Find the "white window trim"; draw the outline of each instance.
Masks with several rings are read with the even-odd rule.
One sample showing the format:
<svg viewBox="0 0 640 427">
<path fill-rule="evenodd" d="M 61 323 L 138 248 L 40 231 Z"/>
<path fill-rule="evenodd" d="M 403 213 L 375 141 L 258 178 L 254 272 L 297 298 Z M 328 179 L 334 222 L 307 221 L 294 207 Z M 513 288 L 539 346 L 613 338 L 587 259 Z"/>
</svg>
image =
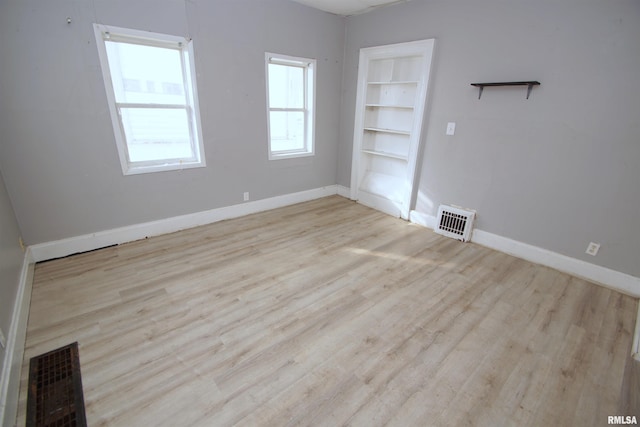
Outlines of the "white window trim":
<svg viewBox="0 0 640 427">
<path fill-rule="evenodd" d="M 128 175 L 203 167 L 206 167 L 199 109 L 198 95 L 195 77 L 194 53 L 192 40 L 183 37 L 124 28 L 94 23 L 94 31 L 107 99 L 119 157 L 124 175 Z M 128 157 L 128 151 L 126 139 L 119 115 L 108 60 L 105 43 L 105 39 L 142 44 L 151 46 L 177 48 L 182 53 L 181 58 L 185 82 L 186 110 L 190 117 L 189 122 L 192 146 L 195 156 L 191 159 L 170 159 L 146 162 L 129 162 Z M 138 104 L 126 104 L 130 106 L 139 106 L 163 108 L 185 108 L 181 106 L 170 105 Z"/>
<path fill-rule="evenodd" d="M 279 54 L 275 53 L 265 52 L 265 82 L 266 90 L 267 134 L 268 152 L 269 160 L 273 160 L 311 156 L 315 155 L 315 123 L 316 75 L 316 60 L 312 59 Z M 305 90 L 304 109 L 288 109 L 270 108 L 269 95 L 269 63 L 298 66 L 305 69 Z M 305 111 L 305 148 L 301 150 L 281 151 L 272 152 L 271 142 L 270 115 L 271 111 L 297 111 Z"/>
</svg>

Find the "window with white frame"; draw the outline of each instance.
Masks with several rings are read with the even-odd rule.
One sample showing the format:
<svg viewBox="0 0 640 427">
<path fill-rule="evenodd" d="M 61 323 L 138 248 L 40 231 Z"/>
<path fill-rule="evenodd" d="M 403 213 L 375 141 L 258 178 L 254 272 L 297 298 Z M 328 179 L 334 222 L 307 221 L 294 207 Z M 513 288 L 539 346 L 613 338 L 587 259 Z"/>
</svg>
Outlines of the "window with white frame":
<svg viewBox="0 0 640 427">
<path fill-rule="evenodd" d="M 268 130 L 269 159 L 274 159 L 314 155 L 314 133 L 315 71 L 316 61 L 312 59 L 294 57 L 271 53 L 265 53 L 267 92 Z"/>
<path fill-rule="evenodd" d="M 115 137 L 124 175 L 205 166 L 198 107 L 192 41 L 182 37 L 94 24 L 94 28 Z"/>
</svg>

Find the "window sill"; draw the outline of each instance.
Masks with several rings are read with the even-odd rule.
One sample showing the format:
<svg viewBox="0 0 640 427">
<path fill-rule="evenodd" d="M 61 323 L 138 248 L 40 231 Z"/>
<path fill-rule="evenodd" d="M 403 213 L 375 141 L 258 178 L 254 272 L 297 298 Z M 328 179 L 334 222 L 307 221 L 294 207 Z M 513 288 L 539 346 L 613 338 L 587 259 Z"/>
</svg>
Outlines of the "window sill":
<svg viewBox="0 0 640 427">
<path fill-rule="evenodd" d="M 270 153 L 269 156 L 269 160 L 278 160 L 295 158 L 306 157 L 310 157 L 315 155 L 315 153 L 313 152 L 295 152 L 293 153 L 280 153 L 276 154 Z"/>
<path fill-rule="evenodd" d="M 137 166 L 132 166 L 128 165 L 123 167 L 123 175 L 133 175 L 149 173 L 172 171 L 180 171 L 185 169 L 189 169 L 206 167 L 205 161 L 200 161 L 202 162 L 198 162 L 175 164 L 161 164 L 157 165 Z"/>
</svg>

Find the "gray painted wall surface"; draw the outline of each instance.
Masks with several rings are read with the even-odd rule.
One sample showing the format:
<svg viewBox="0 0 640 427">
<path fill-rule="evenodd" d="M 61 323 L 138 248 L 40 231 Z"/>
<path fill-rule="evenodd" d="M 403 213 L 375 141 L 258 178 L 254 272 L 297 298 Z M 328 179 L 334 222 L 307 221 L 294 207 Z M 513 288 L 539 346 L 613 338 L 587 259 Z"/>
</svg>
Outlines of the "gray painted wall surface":
<svg viewBox="0 0 640 427">
<path fill-rule="evenodd" d="M 18 240 L 20 236 L 20 232 L 18 226 L 1 173 L 0 176 L 0 327 L 4 333 L 6 339 L 8 338 L 13 312 L 14 305 L 19 283 L 20 276 L 24 255 L 19 245 Z M 3 366 L 6 354 L 6 349 L 0 349 L 0 368 Z"/>
<path fill-rule="evenodd" d="M 479 229 L 640 277 L 640 85 L 636 80 L 640 75 L 640 2 L 632 0 L 607 1 L 547 0 L 533 2 L 492 0 L 416 0 L 348 18 L 337 183 L 349 187 L 358 53 L 359 48 L 436 37 L 430 100 L 416 208 L 420 212 L 436 216 L 439 203 L 453 204 L 476 209 Z M 538 80 L 543 84 L 534 89 L 528 101 L 525 88 L 485 89 L 481 100 L 471 82 Z M 583 253 L 591 240 L 602 245 L 597 258 Z M 455 136 L 444 135 L 449 120 L 457 123 Z"/>
<path fill-rule="evenodd" d="M 87 1 L 65 0 L 0 0 L 0 108 L 0 164 L 26 243 L 34 244 L 241 203 L 246 190 L 256 200 L 335 184 L 345 19 L 284 0 L 103 0 Z M 117 154 L 92 27 L 93 22 L 157 32 L 191 36 L 194 41 L 196 70 L 207 168 L 123 177 Z M 307 158 L 271 161 L 267 158 L 264 51 L 317 58 L 317 109 L 316 156 Z"/>
<path fill-rule="evenodd" d="M 633 0 L 544 0 L 536 2 L 492 0 L 416 0 L 345 19 L 282 0 L 97 0 L 89 2 L 70 0 L 0 0 L 0 167 L 27 244 L 35 244 L 240 203 L 243 191 L 249 191 L 253 200 L 334 184 L 349 186 L 358 52 L 359 48 L 433 37 L 437 39 L 416 210 L 433 216 L 441 202 L 477 209 L 479 229 L 640 277 L 640 228 L 636 223 L 640 209 L 639 135 L 640 87 L 634 80 L 640 73 L 640 3 Z M 91 26 L 92 22 L 193 36 L 207 168 L 123 177 L 119 164 Z M 316 157 L 271 162 L 267 160 L 263 53 L 267 51 L 318 58 Z M 524 89 L 486 89 L 480 101 L 470 82 L 533 79 L 543 82 L 526 101 Z M 592 258 L 583 253 L 590 240 L 603 244 L 599 256 Z M 458 123 L 455 137 L 444 135 L 447 121 Z"/>
</svg>

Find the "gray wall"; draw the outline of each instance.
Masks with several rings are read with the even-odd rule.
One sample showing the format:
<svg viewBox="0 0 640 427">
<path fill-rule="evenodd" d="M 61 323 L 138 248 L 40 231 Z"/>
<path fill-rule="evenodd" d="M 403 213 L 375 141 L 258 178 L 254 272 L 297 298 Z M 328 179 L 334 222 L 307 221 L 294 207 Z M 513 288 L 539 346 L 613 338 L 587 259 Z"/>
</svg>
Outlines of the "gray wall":
<svg viewBox="0 0 640 427">
<path fill-rule="evenodd" d="M 254 200 L 335 184 L 345 19 L 284 0 L 19 0 L 0 0 L 0 164 L 26 243 L 34 244 L 241 203 L 246 190 Z M 92 27 L 93 22 L 193 37 L 196 67 L 207 168 L 123 177 L 117 154 Z M 267 159 L 264 51 L 317 58 L 317 113 L 316 156 L 307 158 L 271 161 Z"/>
<path fill-rule="evenodd" d="M 0 175 L 0 327 L 4 333 L 5 338 L 8 338 L 19 281 L 24 255 L 19 245 L 20 232 L 18 226 L 5 186 L 1 173 Z M 6 349 L 0 349 L 0 369 L 4 364 L 6 353 Z"/>
<path fill-rule="evenodd" d="M 417 211 L 436 216 L 438 204 L 449 203 L 477 210 L 479 229 L 640 277 L 640 126 L 640 85 L 636 80 L 640 75 L 640 2 L 633 0 L 550 0 L 534 1 L 417 0 L 348 18 L 337 182 L 349 187 L 358 53 L 359 48 L 436 37 L 430 103 L 416 206 Z M 543 84 L 534 89 L 528 101 L 525 88 L 485 89 L 481 101 L 470 82 L 538 80 Z M 583 253 L 590 241 L 601 243 L 600 253 L 595 258 Z M 447 121 L 457 122 L 456 135 L 450 138 L 445 135 Z"/>
<path fill-rule="evenodd" d="M 0 167 L 26 242 L 33 244 L 240 203 L 243 191 L 249 191 L 253 200 L 334 184 L 349 186 L 358 48 L 433 37 L 437 38 L 430 103 L 416 206 L 417 211 L 433 215 L 441 202 L 477 209 L 479 229 L 640 277 L 640 228 L 635 222 L 640 211 L 639 133 L 640 87 L 634 80 L 640 73 L 640 3 L 634 0 L 543 0 L 535 2 L 494 0 L 416 0 L 345 19 L 284 0 L 0 0 Z M 207 168 L 123 177 L 119 164 L 91 26 L 93 22 L 193 36 Z M 318 58 L 316 157 L 271 162 L 267 161 L 263 51 Z M 526 101 L 524 89 L 487 89 L 480 101 L 470 82 L 533 79 L 543 82 Z M 589 240 L 603 244 L 596 258 L 583 254 Z M 447 121 L 457 121 L 456 136 L 444 136 Z"/>
</svg>

